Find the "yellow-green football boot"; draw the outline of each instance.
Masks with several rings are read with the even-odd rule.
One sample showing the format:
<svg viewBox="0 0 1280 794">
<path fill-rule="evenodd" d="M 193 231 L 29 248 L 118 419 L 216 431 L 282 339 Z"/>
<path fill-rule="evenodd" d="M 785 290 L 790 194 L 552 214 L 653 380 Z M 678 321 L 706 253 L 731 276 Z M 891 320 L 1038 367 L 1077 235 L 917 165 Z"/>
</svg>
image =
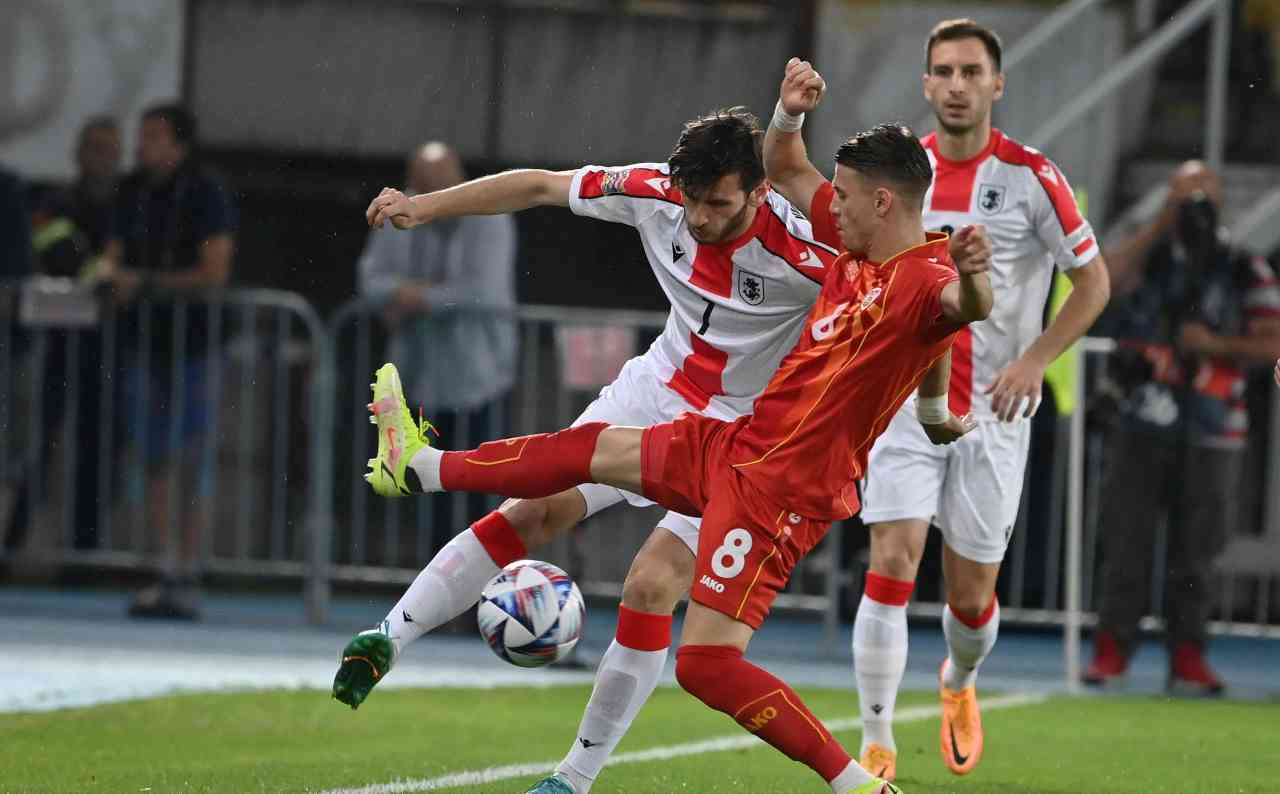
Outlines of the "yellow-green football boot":
<svg viewBox="0 0 1280 794">
<path fill-rule="evenodd" d="M 374 400 L 367 406 L 372 415 L 369 421 L 378 427 L 378 455 L 368 461 L 369 471 L 365 477 L 375 492 L 384 497 L 401 497 L 410 495 L 412 491 L 405 479 L 409 463 L 417 452 L 431 444 L 427 434 L 435 429 L 422 417 L 415 421 L 405 400 L 399 374 L 394 364 L 386 363 L 377 371 L 375 383 L 371 384 Z"/>
</svg>

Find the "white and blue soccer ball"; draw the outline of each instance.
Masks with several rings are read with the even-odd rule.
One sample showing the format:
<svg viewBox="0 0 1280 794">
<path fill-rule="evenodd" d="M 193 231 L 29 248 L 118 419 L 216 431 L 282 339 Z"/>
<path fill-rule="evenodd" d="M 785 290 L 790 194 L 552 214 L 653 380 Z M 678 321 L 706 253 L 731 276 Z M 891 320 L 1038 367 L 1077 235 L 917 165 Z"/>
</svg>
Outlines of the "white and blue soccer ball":
<svg viewBox="0 0 1280 794">
<path fill-rule="evenodd" d="M 574 648 L 581 636 L 585 615 L 585 605 L 579 589 L 562 569 L 545 562 L 530 560 L 519 560 L 508 565 L 484 587 L 479 604 L 478 621 L 480 632 L 494 653 L 511 664 L 528 668 L 541 667 L 563 658 Z"/>
</svg>

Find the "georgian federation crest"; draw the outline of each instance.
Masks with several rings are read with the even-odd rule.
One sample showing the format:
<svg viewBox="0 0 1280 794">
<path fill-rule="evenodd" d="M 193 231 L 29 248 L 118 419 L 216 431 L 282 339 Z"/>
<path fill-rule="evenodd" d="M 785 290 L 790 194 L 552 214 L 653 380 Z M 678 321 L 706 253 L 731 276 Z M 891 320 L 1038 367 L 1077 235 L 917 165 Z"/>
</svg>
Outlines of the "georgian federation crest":
<svg viewBox="0 0 1280 794">
<path fill-rule="evenodd" d="M 748 305 L 757 306 L 763 303 L 765 299 L 765 288 L 764 279 L 759 275 L 740 268 L 737 272 L 737 289 L 739 297 Z"/>
<path fill-rule="evenodd" d="M 979 209 L 985 214 L 992 215 L 1001 211 L 1004 207 L 1006 188 L 1002 185 L 984 183 L 980 185 L 977 203 Z"/>
</svg>

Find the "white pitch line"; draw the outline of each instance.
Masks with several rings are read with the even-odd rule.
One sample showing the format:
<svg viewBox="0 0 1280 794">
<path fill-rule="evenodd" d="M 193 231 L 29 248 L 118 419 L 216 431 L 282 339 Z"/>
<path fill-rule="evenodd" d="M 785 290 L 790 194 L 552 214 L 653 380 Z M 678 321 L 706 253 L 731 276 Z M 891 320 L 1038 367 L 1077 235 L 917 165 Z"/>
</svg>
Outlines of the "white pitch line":
<svg viewBox="0 0 1280 794">
<path fill-rule="evenodd" d="M 452 773 L 440 777 L 401 780 L 355 788 L 330 789 L 320 794 L 408 794 L 484 784 L 529 776 L 550 774 L 558 764 L 558 760 L 518 764 Z M 700 741 L 658 747 L 618 754 L 609 758 L 605 766 L 665 760 L 680 757 L 751 748 L 765 745 L 763 741 L 751 734 L 734 734 Z M 1048 695 L 1034 694 L 1015 694 L 991 698 L 980 703 L 984 712 L 1012 708 L 1044 702 Z M 917 706 L 901 710 L 895 716 L 895 723 L 924 721 L 939 716 L 940 710 L 938 706 Z M 862 727 L 859 716 L 825 721 L 826 727 L 834 733 Z"/>
</svg>

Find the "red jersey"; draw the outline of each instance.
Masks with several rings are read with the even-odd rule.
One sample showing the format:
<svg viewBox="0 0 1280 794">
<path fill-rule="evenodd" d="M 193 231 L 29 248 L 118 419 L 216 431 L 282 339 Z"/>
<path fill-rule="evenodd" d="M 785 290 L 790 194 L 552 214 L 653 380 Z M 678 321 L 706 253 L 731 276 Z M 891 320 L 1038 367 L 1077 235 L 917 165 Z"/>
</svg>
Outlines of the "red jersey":
<svg viewBox="0 0 1280 794">
<path fill-rule="evenodd" d="M 929 232 L 927 242 L 897 254 L 881 264 L 842 254 L 828 270 L 820 296 L 808 315 L 803 333 L 754 405 L 753 414 L 735 435 L 730 461 L 755 487 L 796 513 L 810 518 L 831 520 L 847 518 L 859 509 L 855 482 L 863 477 L 871 446 L 932 365 L 949 347 L 960 325 L 944 320 L 940 299 L 942 288 L 958 277 L 948 253 L 948 236 Z"/>
</svg>

